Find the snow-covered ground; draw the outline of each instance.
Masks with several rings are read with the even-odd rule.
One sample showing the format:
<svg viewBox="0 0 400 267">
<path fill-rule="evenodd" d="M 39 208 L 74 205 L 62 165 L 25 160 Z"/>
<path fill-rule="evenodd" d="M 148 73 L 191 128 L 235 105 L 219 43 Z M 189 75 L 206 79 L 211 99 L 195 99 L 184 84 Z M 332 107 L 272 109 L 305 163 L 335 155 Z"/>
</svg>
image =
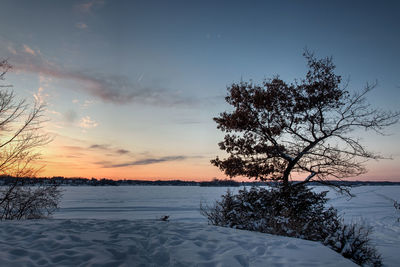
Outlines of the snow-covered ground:
<svg viewBox="0 0 400 267">
<path fill-rule="evenodd" d="M 200 202 L 211 204 L 216 199 L 226 192 L 227 188 L 155 186 L 122 186 L 118 187 L 64 187 L 64 194 L 60 210 L 53 216 L 54 220 L 7 222 L 0 222 L 0 266 L 58 265 L 131 266 L 350 266 L 354 264 L 319 243 L 302 240 L 211 226 L 207 225 L 205 218 L 200 215 L 199 208 Z M 396 220 L 400 216 L 393 206 L 393 200 L 400 200 L 400 186 L 365 186 L 352 189 L 356 197 L 351 198 L 331 192 L 327 195 L 331 198 L 330 204 L 336 207 L 347 222 L 362 222 L 375 228 L 371 239 L 382 254 L 385 266 L 400 266 L 400 223 Z M 164 215 L 170 215 L 170 222 L 157 221 Z M 327 188 L 316 187 L 317 192 Z"/>
<path fill-rule="evenodd" d="M 197 223 L 165 222 L 150 220 L 129 221 L 125 220 L 53 220 L 47 221 L 41 221 L 8 222 L 2 223 L 0 230 L 1 239 L 0 248 L 0 259 L 3 266 L 61 266 L 65 265 L 72 266 L 223 266 L 229 267 L 244 266 L 354 266 L 357 265 L 318 243 L 302 240 L 212 226 Z"/>
<path fill-rule="evenodd" d="M 400 217 L 400 212 L 393 207 L 393 200 L 400 202 L 400 186 L 361 186 L 351 189 L 356 196 L 350 199 L 347 197 L 331 193 L 327 195 L 331 199 L 330 204 L 336 208 L 341 212 L 344 219 L 347 222 L 365 223 L 367 225 L 372 226 L 373 230 L 371 237 L 372 241 L 382 255 L 385 266 L 400 266 L 400 222 L 396 220 Z"/>
</svg>

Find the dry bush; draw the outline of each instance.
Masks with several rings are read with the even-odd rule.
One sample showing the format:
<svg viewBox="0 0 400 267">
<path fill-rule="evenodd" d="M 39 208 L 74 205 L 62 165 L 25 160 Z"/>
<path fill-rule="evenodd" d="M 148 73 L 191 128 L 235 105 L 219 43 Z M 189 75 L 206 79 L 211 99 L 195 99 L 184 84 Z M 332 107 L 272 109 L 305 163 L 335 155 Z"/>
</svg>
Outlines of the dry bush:
<svg viewBox="0 0 400 267">
<path fill-rule="evenodd" d="M 17 179 L 12 185 L 4 186 L 0 189 L 0 220 L 10 220 L 33 219 L 38 219 L 45 218 L 52 214 L 58 207 L 59 201 L 61 197 L 61 191 L 57 184 L 47 185 L 37 185 L 33 186 L 25 185 L 21 179 Z"/>
</svg>

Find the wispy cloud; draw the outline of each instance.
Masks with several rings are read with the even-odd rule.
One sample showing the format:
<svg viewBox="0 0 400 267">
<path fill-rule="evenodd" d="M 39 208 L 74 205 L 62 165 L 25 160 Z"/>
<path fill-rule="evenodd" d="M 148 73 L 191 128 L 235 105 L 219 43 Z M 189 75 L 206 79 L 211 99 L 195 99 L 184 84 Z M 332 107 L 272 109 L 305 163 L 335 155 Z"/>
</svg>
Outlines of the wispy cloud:
<svg viewBox="0 0 400 267">
<path fill-rule="evenodd" d="M 130 166 L 145 165 L 155 164 L 164 162 L 175 161 L 179 161 L 187 159 L 187 157 L 185 156 L 179 155 L 181 156 L 170 156 L 155 158 L 147 158 L 139 160 L 121 163 L 117 164 L 113 164 L 109 162 L 97 162 L 99 163 L 96 163 L 101 165 L 105 168 L 117 168 Z"/>
<path fill-rule="evenodd" d="M 44 104 L 46 101 L 46 99 L 49 95 L 48 94 L 44 92 L 44 88 L 43 87 L 39 87 L 37 92 L 33 94 L 34 97 L 37 102 L 37 103 L 42 104 Z"/>
<path fill-rule="evenodd" d="M 7 49 L 11 54 L 16 55 L 17 53 L 16 49 L 10 44 L 7 46 Z"/>
<path fill-rule="evenodd" d="M 123 149 L 119 149 L 115 151 L 117 154 L 122 154 L 120 155 L 125 154 L 126 154 L 130 152 L 131 151 Z"/>
<path fill-rule="evenodd" d="M 62 114 L 60 112 L 53 110 L 48 109 L 48 111 L 49 113 L 54 115 L 61 116 Z"/>
<path fill-rule="evenodd" d="M 72 102 L 73 104 L 78 105 L 82 109 L 87 109 L 91 106 L 97 103 L 99 101 L 91 100 L 85 100 L 73 99 Z"/>
<path fill-rule="evenodd" d="M 82 29 L 83 30 L 88 28 L 88 25 L 87 24 L 82 22 L 79 22 L 75 24 L 75 27 L 79 29 Z"/>
<path fill-rule="evenodd" d="M 169 106 L 193 104 L 193 99 L 182 97 L 179 93 L 160 88 L 142 85 L 138 82 L 134 82 L 126 76 L 113 74 L 96 73 L 88 70 L 70 70 L 46 60 L 41 54 L 28 53 L 29 55 L 17 55 L 9 60 L 14 65 L 14 69 L 18 71 L 25 71 L 38 73 L 52 78 L 78 82 L 78 86 L 73 87 L 74 90 L 80 90 L 89 94 L 105 102 L 118 104 L 137 103 L 161 106 Z M 91 104 L 88 101 L 87 105 Z"/>
<path fill-rule="evenodd" d="M 92 0 L 81 4 L 79 4 L 75 6 L 78 11 L 84 13 L 91 13 L 92 11 L 95 7 L 99 7 L 103 5 L 104 3 L 104 1 L 102 0 Z"/>
<path fill-rule="evenodd" d="M 95 105 L 95 101 L 93 100 L 85 100 L 83 104 L 82 103 L 82 108 L 86 108 L 85 109 L 93 105 L 94 103 Z"/>
<path fill-rule="evenodd" d="M 79 123 L 79 126 L 84 129 L 89 129 L 97 127 L 99 125 L 96 121 L 92 120 L 90 116 L 84 116 L 86 117 L 82 117 Z"/>
<path fill-rule="evenodd" d="M 139 104 L 168 107 L 175 106 L 192 106 L 200 101 L 197 99 L 183 96 L 181 92 L 164 88 L 162 85 L 152 84 L 143 80 L 142 72 L 137 79 L 134 74 L 128 76 L 116 74 L 96 72 L 88 69 L 78 69 L 68 68 L 61 64 L 56 63 L 54 59 L 50 60 L 37 49 L 33 49 L 27 44 L 19 46 L 0 38 L 0 45 L 4 47 L 9 56 L 9 61 L 13 66 L 13 70 L 18 72 L 22 71 L 36 73 L 41 77 L 51 81 L 60 80 L 75 84 L 69 86 L 70 90 L 80 91 L 94 97 L 93 102 L 81 103 L 86 107 L 97 100 L 107 103 L 120 104 L 139 103 Z"/>
<path fill-rule="evenodd" d="M 125 149 L 123 149 L 113 148 L 112 145 L 108 144 L 94 144 L 90 146 L 89 145 L 89 149 L 96 149 L 105 151 L 113 153 L 120 155 L 124 155 L 130 153 L 130 151 Z"/>
<path fill-rule="evenodd" d="M 25 43 L 23 46 L 23 51 L 26 53 L 30 54 L 34 56 L 36 56 L 36 52 L 27 45 Z"/>
<path fill-rule="evenodd" d="M 106 144 L 94 144 L 89 147 L 91 149 L 97 149 L 108 150 L 110 146 Z"/>
</svg>

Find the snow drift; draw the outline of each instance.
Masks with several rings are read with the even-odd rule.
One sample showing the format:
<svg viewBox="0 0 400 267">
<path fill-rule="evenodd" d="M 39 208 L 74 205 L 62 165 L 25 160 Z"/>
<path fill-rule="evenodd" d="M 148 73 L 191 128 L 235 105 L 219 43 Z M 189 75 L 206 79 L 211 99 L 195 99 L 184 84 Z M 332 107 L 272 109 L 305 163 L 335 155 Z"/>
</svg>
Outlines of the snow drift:
<svg viewBox="0 0 400 267">
<path fill-rule="evenodd" d="M 125 266 L 264 266 L 357 266 L 352 262 L 344 258 L 330 249 L 318 243 L 292 238 L 212 226 L 197 223 L 165 222 L 150 220 L 76 220 L 35 220 L 14 222 L 2 222 L 0 232 L 1 239 L 0 248 L 0 257 L 2 266 Z"/>
</svg>

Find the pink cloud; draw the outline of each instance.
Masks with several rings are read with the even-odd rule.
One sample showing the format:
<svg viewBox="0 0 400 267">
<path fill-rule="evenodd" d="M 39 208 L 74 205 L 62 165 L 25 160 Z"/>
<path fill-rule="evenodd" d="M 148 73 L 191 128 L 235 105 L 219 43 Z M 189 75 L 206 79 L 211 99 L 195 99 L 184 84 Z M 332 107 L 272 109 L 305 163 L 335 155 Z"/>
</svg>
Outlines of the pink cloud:
<svg viewBox="0 0 400 267">
<path fill-rule="evenodd" d="M 23 47 L 23 51 L 26 53 L 30 54 L 34 56 L 36 56 L 36 54 L 34 50 L 29 47 L 29 46 L 24 44 Z"/>
</svg>

